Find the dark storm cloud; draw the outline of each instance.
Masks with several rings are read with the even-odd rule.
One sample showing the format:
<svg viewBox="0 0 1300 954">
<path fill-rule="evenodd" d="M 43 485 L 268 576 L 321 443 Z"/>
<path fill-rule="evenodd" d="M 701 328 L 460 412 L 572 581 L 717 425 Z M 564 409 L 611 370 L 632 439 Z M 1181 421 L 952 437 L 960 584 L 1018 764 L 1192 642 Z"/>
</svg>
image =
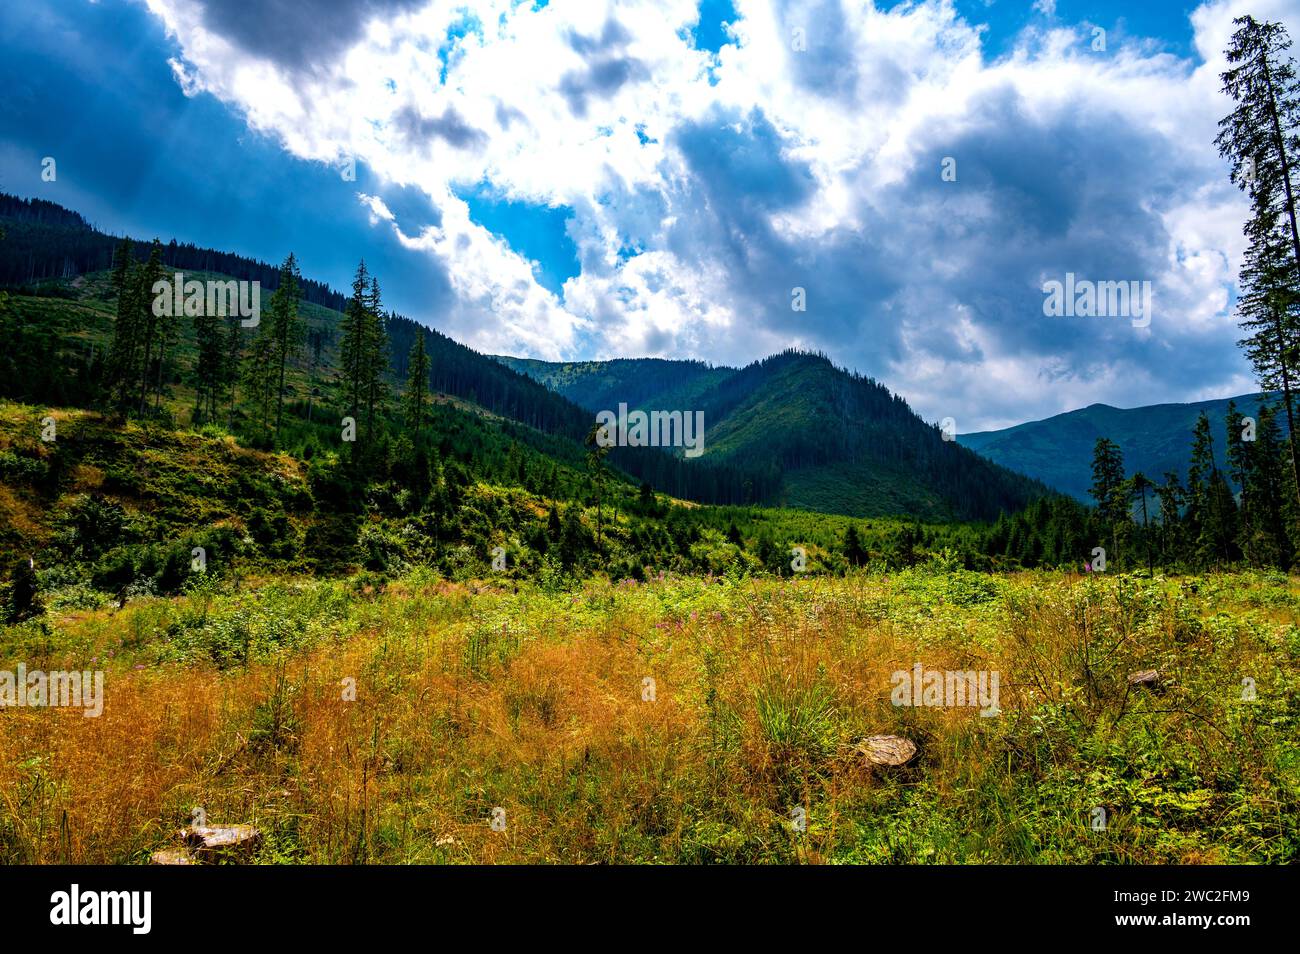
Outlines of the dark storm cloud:
<svg viewBox="0 0 1300 954">
<path fill-rule="evenodd" d="M 672 202 L 677 218 L 666 239 L 681 261 L 715 260 L 728 272 L 732 309 L 747 325 L 824 349 L 854 367 L 892 378 L 890 367 L 920 354 L 984 376 L 984 361 L 1011 358 L 1039 372 L 1046 393 L 1058 380 L 1109 380 L 1095 401 L 1142 403 L 1154 385 L 1169 394 L 1185 393 L 1191 374 L 1202 387 L 1230 376 L 1238 361 L 1217 336 L 1199 334 L 1182 323 L 1180 289 L 1161 289 L 1171 241 L 1162 213 L 1176 206 L 1195 173 L 1159 133 L 1093 107 L 1066 111 L 1047 123 L 1027 116 L 1013 91 L 1004 88 L 978 98 L 953 129 L 927 127 L 919 136 L 917 165 L 903 181 L 870 190 L 848 173 L 857 224 L 798 238 L 773 226 L 773 215 L 798 214 L 816 192 L 810 169 L 789 157 L 789 146 L 763 115 L 716 114 L 707 121 L 682 125 L 670 136 L 692 173 Z M 1127 318 L 1055 319 L 1044 316 L 1042 282 L 1068 273 L 1095 281 L 1153 281 L 1153 334 L 1139 333 Z M 1024 417 L 1024 407 L 998 406 L 996 393 L 979 395 L 982 415 Z M 957 182 L 941 180 L 943 157 L 957 160 Z M 806 289 L 807 312 L 791 310 L 793 287 Z M 1120 393 L 1128 387 L 1149 389 L 1144 395 Z"/>
<path fill-rule="evenodd" d="M 934 267 L 925 269 L 926 256 L 911 258 L 913 277 L 919 289 L 931 289 L 966 307 L 985 333 L 1007 352 L 1050 354 L 1080 347 L 1121 347 L 1128 352 L 1156 347 L 1153 339 L 1133 335 L 1127 321 L 1049 320 L 1043 313 L 1042 280 L 1063 279 L 1067 272 L 1095 281 L 1155 280 L 1165 272 L 1170 238 L 1160 211 L 1174 205 L 1192 170 L 1180 168 L 1163 138 L 1151 130 L 1136 128 L 1117 115 L 1069 112 L 1045 128 L 1026 119 L 1010 91 L 999 91 L 973 104 L 971 115 L 979 120 L 945 143 L 941 129 L 927 133 L 916 172 L 890 200 L 898 212 L 897 231 L 906 244 L 894 250 L 901 257 L 907 248 L 926 251 Z M 945 183 L 939 173 L 945 156 L 956 160 L 957 181 Z M 1174 302 L 1167 293 L 1155 320 L 1170 320 Z M 943 335 L 932 338 L 941 353 L 946 346 Z"/>
</svg>

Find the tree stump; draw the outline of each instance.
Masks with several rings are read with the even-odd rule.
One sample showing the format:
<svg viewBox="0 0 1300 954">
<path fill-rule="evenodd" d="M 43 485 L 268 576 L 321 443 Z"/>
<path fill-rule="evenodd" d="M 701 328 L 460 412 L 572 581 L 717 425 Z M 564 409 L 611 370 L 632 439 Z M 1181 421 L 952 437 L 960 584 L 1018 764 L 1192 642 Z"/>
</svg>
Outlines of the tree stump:
<svg viewBox="0 0 1300 954">
<path fill-rule="evenodd" d="M 192 826 L 181 831 L 182 841 L 200 863 L 215 863 L 223 860 L 232 861 L 244 861 L 249 859 L 261 841 L 261 833 L 254 827 L 245 823 L 231 826 L 217 827 Z"/>
<path fill-rule="evenodd" d="M 896 767 L 904 765 L 916 756 L 917 746 L 909 740 L 898 736 L 886 735 L 869 736 L 857 745 L 856 750 L 862 754 L 870 764 L 889 767 Z"/>
<path fill-rule="evenodd" d="M 1161 688 L 1165 681 L 1162 673 L 1156 668 L 1134 672 L 1127 677 L 1127 682 L 1130 687 L 1152 690 Z"/>
<path fill-rule="evenodd" d="M 185 849 L 160 849 L 151 855 L 150 861 L 151 865 L 191 865 L 197 863 Z"/>
</svg>

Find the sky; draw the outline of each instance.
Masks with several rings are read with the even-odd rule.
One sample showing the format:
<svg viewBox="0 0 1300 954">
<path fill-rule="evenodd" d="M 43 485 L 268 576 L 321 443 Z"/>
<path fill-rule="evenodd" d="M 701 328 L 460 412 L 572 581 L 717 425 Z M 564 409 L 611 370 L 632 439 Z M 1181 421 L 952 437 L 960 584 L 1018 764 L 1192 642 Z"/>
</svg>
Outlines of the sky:
<svg viewBox="0 0 1300 954">
<path fill-rule="evenodd" d="M 792 346 L 816 351 L 899 392 L 929 421 L 952 416 L 960 433 L 1005 426 L 1100 402 L 1123 407 L 1228 396 L 1256 390 L 1232 312 L 1247 208 L 1212 140 L 1230 104 L 1218 90 L 1232 18 L 1247 12 L 1300 30 L 1300 0 L 1104 2 L 1100 0 L 876 0 L 568 0 L 486 0 L 467 5 L 431 0 L 12 0 L 0 11 L 0 190 L 62 203 L 106 231 L 217 247 L 276 263 L 293 250 L 305 274 L 345 291 L 360 258 L 379 278 L 387 306 L 483 351 L 563 361 L 656 355 L 738 366 Z M 1152 320 L 1044 315 L 1044 282 L 1077 280 L 1150 282 Z M 45 157 L 57 162 L 54 182 L 41 177 Z"/>
</svg>

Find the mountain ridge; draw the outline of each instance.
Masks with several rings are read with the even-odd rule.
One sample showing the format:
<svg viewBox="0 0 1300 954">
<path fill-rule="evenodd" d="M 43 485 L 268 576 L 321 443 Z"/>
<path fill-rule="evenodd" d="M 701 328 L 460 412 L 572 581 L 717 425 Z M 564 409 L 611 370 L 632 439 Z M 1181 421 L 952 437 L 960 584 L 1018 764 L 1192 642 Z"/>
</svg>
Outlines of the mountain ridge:
<svg viewBox="0 0 1300 954">
<path fill-rule="evenodd" d="M 1192 443 L 1192 429 L 1201 412 L 1207 413 L 1218 454 L 1222 454 L 1228 403 L 1235 402 L 1240 413 L 1250 417 L 1264 400 L 1278 401 L 1279 393 L 1256 392 L 1193 402 L 1166 402 L 1123 409 L 1100 402 L 1038 420 L 1025 422 L 1005 428 L 957 435 L 958 442 L 1002 465 L 1036 479 L 1079 500 L 1090 502 L 1092 451 L 1098 437 L 1106 437 L 1119 445 L 1129 473 L 1140 471 L 1153 480 L 1160 481 L 1171 471 L 1184 478 Z M 1287 427 L 1284 413 L 1277 419 L 1284 435 Z"/>
<path fill-rule="evenodd" d="M 717 367 L 701 361 L 633 358 L 599 362 L 552 363 L 484 355 L 433 328 L 390 311 L 384 313 L 389 337 L 388 384 L 398 390 L 405 382 L 410 347 L 421 334 L 431 363 L 429 386 L 530 430 L 515 435 L 539 448 L 551 437 L 566 442 L 565 460 L 574 461 L 589 436 L 594 411 L 656 404 L 665 409 L 703 411 L 706 423 L 704 454 L 695 461 L 651 447 L 614 447 L 608 463 L 627 476 L 677 498 L 722 505 L 778 504 L 860 517 L 901 515 L 930 520 L 991 520 L 1048 493 L 1047 488 L 946 440 L 883 384 L 834 365 L 828 355 L 789 350 L 737 368 Z M 60 326 L 69 336 L 45 346 L 49 354 L 89 347 L 85 376 L 90 376 L 95 348 L 108 345 L 115 311 L 105 274 L 118 239 L 93 228 L 80 215 L 49 202 L 0 196 L 0 217 L 7 234 L 0 246 L 0 282 L 25 282 L 15 300 L 20 327 L 32 332 L 41 321 Z M 317 339 L 307 387 L 302 388 L 303 360 L 297 362 L 292 408 L 302 408 L 306 391 L 322 390 L 322 401 L 331 400 L 331 366 L 345 299 L 326 284 L 304 279 L 304 306 Z M 161 245 L 164 267 L 278 284 L 278 276 L 266 263 L 174 241 Z M 192 343 L 182 343 L 165 373 L 177 394 L 186 388 L 193 361 Z M 70 299 L 95 310 L 95 339 L 86 342 L 86 325 L 69 319 L 49 299 Z M 133 254 L 146 255 L 148 246 L 141 243 Z"/>
</svg>

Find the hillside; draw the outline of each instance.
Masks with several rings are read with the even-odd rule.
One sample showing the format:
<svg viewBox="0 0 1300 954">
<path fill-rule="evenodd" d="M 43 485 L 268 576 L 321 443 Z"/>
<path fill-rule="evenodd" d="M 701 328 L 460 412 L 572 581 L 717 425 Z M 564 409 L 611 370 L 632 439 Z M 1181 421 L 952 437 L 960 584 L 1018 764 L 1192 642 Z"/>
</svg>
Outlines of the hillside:
<svg viewBox="0 0 1300 954">
<path fill-rule="evenodd" d="M 942 439 L 938 430 L 922 421 L 904 401 L 877 382 L 836 367 L 826 356 L 788 351 L 739 369 L 711 366 L 698 362 L 639 359 L 562 363 L 502 357 L 497 360 L 526 373 L 593 413 L 627 403 L 630 409 L 704 411 L 706 458 L 732 463 L 762 475 L 775 496 L 767 499 L 784 505 L 857 516 L 909 514 L 931 519 L 991 519 L 1001 512 L 1018 509 L 1047 490 Z"/>
<path fill-rule="evenodd" d="M 607 459 L 617 474 L 677 497 L 711 504 L 777 504 L 855 516 L 908 515 L 930 520 L 993 519 L 1042 495 L 1045 489 L 948 442 L 880 384 L 836 368 L 823 355 L 781 354 L 741 369 L 711 367 L 701 362 L 640 359 L 562 364 L 485 356 L 406 317 L 387 313 L 389 386 L 395 391 L 404 385 L 411 346 L 421 333 L 430 359 L 430 387 L 447 403 L 523 427 L 510 436 L 571 463 L 579 459 L 596 411 L 620 406 L 704 411 L 705 454 L 693 461 L 659 448 L 613 448 Z M 48 202 L 0 196 L 0 278 L 13 288 L 11 334 L 19 342 L 0 363 L 8 373 L 0 395 L 21 401 L 76 405 L 89 401 L 97 364 L 108 350 L 116 304 L 107 270 L 116 238 L 91 227 L 80 215 Z M 327 438 L 316 420 L 339 420 L 342 403 L 334 385 L 343 297 L 324 284 L 305 280 L 303 309 L 310 344 L 289 369 L 286 399 L 294 416 L 286 449 L 296 452 Z M 262 280 L 265 296 L 279 283 L 271 265 L 172 241 L 160 247 L 164 266 L 198 278 Z M 179 338 L 157 372 L 168 380 L 171 419 L 182 422 L 195 401 L 190 379 L 197 359 L 192 322 L 179 322 Z M 147 246 L 135 245 L 136 260 L 147 256 Z"/>
<path fill-rule="evenodd" d="M 1221 399 L 1181 404 L 1173 403 L 1126 409 L 1099 404 L 1004 429 L 959 435 L 958 442 L 1005 467 L 1034 478 L 1055 489 L 1089 502 L 1092 454 L 1097 438 L 1105 437 L 1120 445 L 1128 472 L 1142 472 L 1151 479 L 1160 482 L 1169 471 L 1185 477 L 1192 444 L 1192 431 L 1201 412 L 1207 415 L 1216 444 L 1216 453 L 1222 465 L 1224 425 L 1228 404 L 1234 401 L 1241 415 L 1254 415 L 1265 394 L 1257 393 Z M 1278 415 L 1279 424 L 1286 433 L 1285 414 Z"/>
</svg>

